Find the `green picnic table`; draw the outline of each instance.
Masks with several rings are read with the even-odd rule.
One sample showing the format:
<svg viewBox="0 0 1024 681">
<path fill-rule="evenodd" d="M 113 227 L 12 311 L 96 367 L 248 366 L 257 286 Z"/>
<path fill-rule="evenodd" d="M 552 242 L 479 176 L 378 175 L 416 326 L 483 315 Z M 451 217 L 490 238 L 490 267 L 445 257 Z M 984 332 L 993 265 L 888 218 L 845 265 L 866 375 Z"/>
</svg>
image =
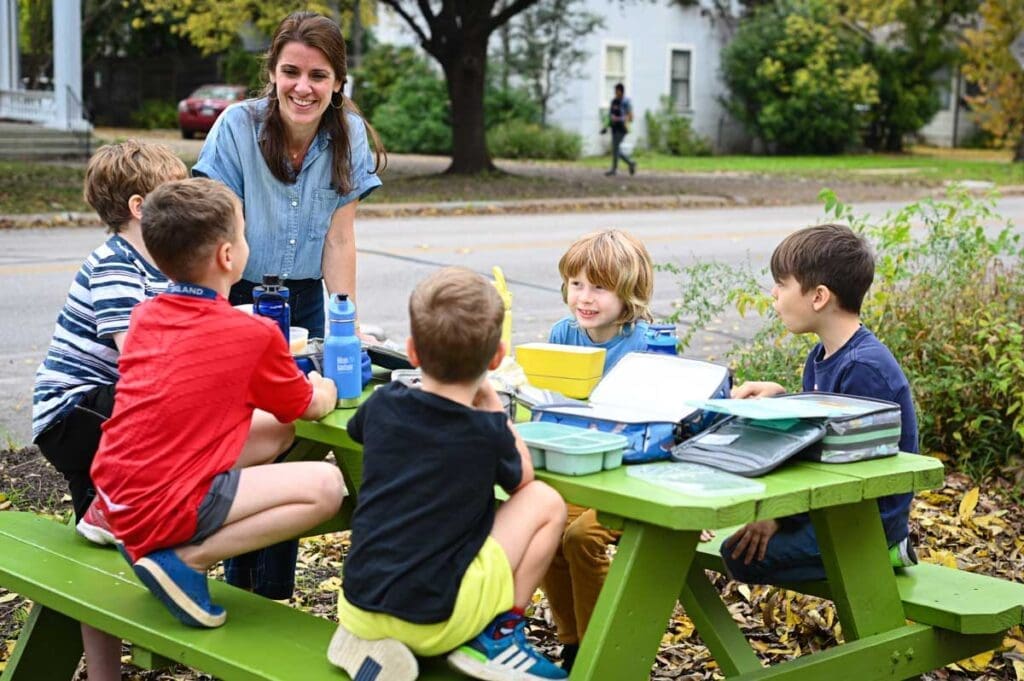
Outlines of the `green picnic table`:
<svg viewBox="0 0 1024 681">
<path fill-rule="evenodd" d="M 680 600 L 726 676 L 746 679 L 904 679 L 998 646 L 1004 630 L 1024 621 L 1024 586 L 941 567 L 956 578 L 945 583 L 932 576 L 927 565 L 893 572 L 876 501 L 880 496 L 936 488 L 944 482 L 942 463 L 929 456 L 902 454 L 895 457 L 841 465 L 799 461 L 790 463 L 757 480 L 765 485 L 762 492 L 739 495 L 693 496 L 628 476 L 626 467 L 585 476 L 563 476 L 538 469 L 537 476 L 559 491 L 566 501 L 597 509 L 603 522 L 622 530 L 622 537 L 571 676 L 573 680 L 603 681 L 647 678 L 676 601 Z M 756 520 L 773 518 L 809 511 L 818 535 L 828 577 L 827 586 L 806 585 L 809 593 L 826 591 L 836 604 L 845 643 L 823 652 L 764 668 L 704 573 L 698 555 L 700 530 L 732 527 Z M 361 447 L 349 438 L 345 427 L 354 409 L 339 409 L 318 422 L 299 422 L 293 460 L 319 459 L 332 450 L 351 492 L 338 516 L 317 531 L 347 528 L 358 496 L 362 467 Z M 1009 587 L 1006 593 L 993 593 L 993 603 L 954 613 L 965 592 L 981 592 L 1001 584 Z M 913 612 L 930 621 L 908 622 L 905 601 Z M 410 443 L 410 456 L 415 456 L 415 443 Z M 962 624 L 973 616 L 974 626 Z"/>
</svg>

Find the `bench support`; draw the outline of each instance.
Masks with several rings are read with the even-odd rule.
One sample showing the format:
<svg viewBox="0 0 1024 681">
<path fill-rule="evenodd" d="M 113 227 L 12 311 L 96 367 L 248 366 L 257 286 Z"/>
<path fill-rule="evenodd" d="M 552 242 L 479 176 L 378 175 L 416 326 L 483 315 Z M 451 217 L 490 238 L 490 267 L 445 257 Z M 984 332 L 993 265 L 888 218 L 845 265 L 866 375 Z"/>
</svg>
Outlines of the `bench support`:
<svg viewBox="0 0 1024 681">
<path fill-rule="evenodd" d="M 762 669 L 762 665 L 754 653 L 744 634 L 735 624 L 717 589 L 711 584 L 703 569 L 696 562 L 691 565 L 687 575 L 686 584 L 679 597 L 685 611 L 694 623 L 695 627 L 724 674 L 729 677 Z"/>
<path fill-rule="evenodd" d="M 878 633 L 899 628 L 906 622 L 901 599 L 888 557 L 887 545 L 875 500 L 869 499 L 860 502 L 811 511 L 810 515 L 816 532 L 832 597 L 840 619 L 844 639 L 849 642 Z M 843 541 L 834 541 L 841 536 Z"/>
<path fill-rule="evenodd" d="M 843 644 L 830 649 L 735 677 L 743 681 L 819 681 L 824 678 L 833 681 L 862 681 L 869 679 L 880 681 L 896 681 L 913 678 L 944 665 L 1001 646 L 1002 634 L 965 635 L 920 624 L 909 624 L 897 629 Z"/>
<path fill-rule="evenodd" d="M 60 613 L 34 603 L 22 628 L 15 648 L 2 675 L 0 681 L 37 681 L 43 679 L 71 679 L 79 665 L 83 652 L 80 623 Z"/>
<path fill-rule="evenodd" d="M 699 535 L 698 531 L 677 532 L 628 520 L 624 521 L 624 531 L 606 581 L 602 589 L 571 676 L 573 681 L 606 681 L 610 679 L 647 679 L 659 645 L 672 611 L 674 600 L 681 589 L 692 560 Z"/>
</svg>

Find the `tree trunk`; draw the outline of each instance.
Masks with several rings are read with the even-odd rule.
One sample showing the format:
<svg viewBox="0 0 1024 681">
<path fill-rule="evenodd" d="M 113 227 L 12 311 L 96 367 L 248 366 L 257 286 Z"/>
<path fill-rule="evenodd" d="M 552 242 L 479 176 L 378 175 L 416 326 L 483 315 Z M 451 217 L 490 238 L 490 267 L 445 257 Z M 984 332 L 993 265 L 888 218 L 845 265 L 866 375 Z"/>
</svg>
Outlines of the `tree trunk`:
<svg viewBox="0 0 1024 681">
<path fill-rule="evenodd" d="M 1013 162 L 1020 162 L 1024 161 L 1024 134 L 1018 140 L 1015 149 L 1013 160 Z"/>
<path fill-rule="evenodd" d="M 440 60 L 445 73 L 451 105 L 452 127 L 452 162 L 446 172 L 452 174 L 474 174 L 495 170 L 486 145 L 484 121 L 484 101 L 487 36 L 477 37 L 463 35 L 456 46 Z"/>
</svg>

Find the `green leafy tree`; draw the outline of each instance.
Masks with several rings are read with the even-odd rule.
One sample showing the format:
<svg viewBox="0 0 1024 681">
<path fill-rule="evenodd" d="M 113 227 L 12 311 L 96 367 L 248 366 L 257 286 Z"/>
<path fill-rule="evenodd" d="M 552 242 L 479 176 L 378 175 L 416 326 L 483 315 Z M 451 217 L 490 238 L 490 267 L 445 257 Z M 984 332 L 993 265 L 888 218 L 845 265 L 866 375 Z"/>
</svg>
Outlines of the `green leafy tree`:
<svg viewBox="0 0 1024 681">
<path fill-rule="evenodd" d="M 980 18 L 979 27 L 965 31 L 965 55 L 964 74 L 978 89 L 978 94 L 965 97 L 972 107 L 974 118 L 982 129 L 989 133 L 997 144 L 1015 147 L 1014 161 L 1024 161 L 1024 70 L 1010 51 L 1010 45 L 1024 30 L 1024 0 L 984 0 L 979 9 Z"/>
<path fill-rule="evenodd" d="M 173 34 L 186 38 L 206 55 L 222 52 L 237 44 L 241 30 L 251 27 L 263 35 L 270 36 L 283 18 L 292 11 L 307 10 L 321 13 L 336 20 L 346 29 L 352 20 L 352 3 L 343 1 L 257 0 L 141 0 L 141 6 L 149 14 L 135 18 L 133 26 L 138 29 L 148 24 L 167 24 Z M 372 3 L 363 3 L 364 21 L 372 21 Z"/>
<path fill-rule="evenodd" d="M 734 39 L 724 51 L 722 72 L 732 96 L 724 103 L 749 131 L 763 140 L 771 151 L 779 153 L 839 153 L 857 137 L 864 120 L 863 110 L 878 102 L 878 73 L 862 56 L 864 37 L 845 23 L 833 4 L 824 0 L 777 0 L 756 10 L 741 23 Z"/>
<path fill-rule="evenodd" d="M 538 4 L 523 12 L 510 24 L 507 68 L 525 82 L 530 93 L 539 106 L 541 126 L 545 125 L 550 104 L 565 81 L 583 76 L 582 67 L 590 52 L 582 47 L 582 39 L 605 25 L 602 17 L 586 10 L 583 0 L 541 0 Z"/>
<path fill-rule="evenodd" d="M 866 57 L 878 74 L 878 101 L 871 107 L 864 135 L 866 145 L 876 150 L 901 151 L 904 136 L 925 126 L 939 109 L 939 83 L 935 77 L 938 73 L 948 72 L 957 65 L 959 54 L 956 37 L 961 25 L 977 8 L 977 0 L 853 0 L 846 5 L 845 15 L 872 32 L 873 37 Z"/>
</svg>

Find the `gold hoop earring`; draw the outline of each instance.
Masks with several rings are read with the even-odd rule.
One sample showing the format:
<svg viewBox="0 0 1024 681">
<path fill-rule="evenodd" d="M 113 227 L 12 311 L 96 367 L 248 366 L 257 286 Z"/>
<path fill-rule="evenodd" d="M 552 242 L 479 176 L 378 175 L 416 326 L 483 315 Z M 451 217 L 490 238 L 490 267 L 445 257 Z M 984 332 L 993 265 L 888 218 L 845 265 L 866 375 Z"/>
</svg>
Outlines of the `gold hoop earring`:
<svg viewBox="0 0 1024 681">
<path fill-rule="evenodd" d="M 336 110 L 344 108 L 344 95 L 340 91 L 338 92 L 332 93 L 330 104 L 331 107 Z M 336 93 L 338 96 L 339 104 L 337 105 L 334 104 L 334 96 Z"/>
</svg>

